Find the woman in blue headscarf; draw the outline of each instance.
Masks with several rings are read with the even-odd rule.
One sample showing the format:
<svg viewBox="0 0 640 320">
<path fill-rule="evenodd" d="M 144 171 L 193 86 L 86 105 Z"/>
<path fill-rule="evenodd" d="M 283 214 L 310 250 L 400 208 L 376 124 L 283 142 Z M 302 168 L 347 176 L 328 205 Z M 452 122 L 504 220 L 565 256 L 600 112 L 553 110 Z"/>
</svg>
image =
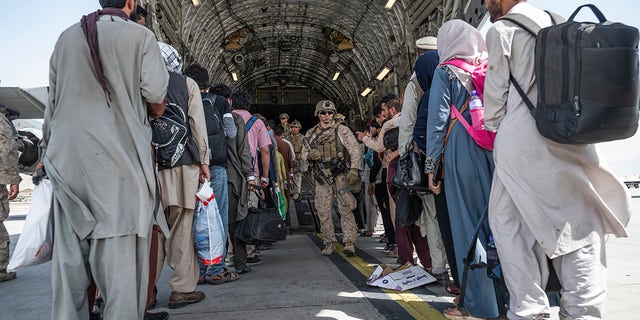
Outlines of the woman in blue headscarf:
<svg viewBox="0 0 640 320">
<path fill-rule="evenodd" d="M 448 130 L 451 122 L 451 104 L 461 111 L 464 118 L 471 124 L 469 111 L 462 109 L 474 89 L 470 74 L 461 69 L 444 63 L 453 59 L 461 59 L 471 65 L 479 65 L 486 57 L 486 45 L 479 31 L 462 20 L 450 20 L 441 26 L 438 36 L 438 51 L 441 65 L 435 71 L 430 92 L 426 136 L 427 140 L 425 172 L 429 175 L 430 188 L 436 195 L 445 189 L 447 203 L 458 270 L 464 270 L 463 260 L 488 202 L 494 167 L 492 153 L 478 146 L 463 126 L 458 121 Z M 444 311 L 444 316 L 450 319 L 469 319 L 469 316 L 484 318 L 494 318 L 499 316 L 499 309 L 493 282 L 488 276 L 485 269 L 469 270 L 464 297 L 464 304 Z M 484 223 L 481 228 L 477 242 L 474 263 L 486 260 L 485 248 L 490 232 L 488 224 Z M 439 166 L 443 167 L 445 184 L 433 182 L 434 171 Z M 447 136 L 446 150 L 442 164 L 439 159 Z"/>
<path fill-rule="evenodd" d="M 439 64 L 439 56 L 437 51 L 428 51 L 419 56 L 414 67 L 414 71 L 416 75 L 416 79 L 420 87 L 424 92 L 419 102 L 418 112 L 414 132 L 414 140 L 422 150 L 426 150 L 426 132 L 429 101 L 431 90 L 432 80 L 436 69 Z M 451 228 L 444 188 L 440 194 L 434 195 L 436 214 L 438 225 L 452 277 L 455 283 L 446 285 L 447 292 L 455 294 L 459 293 L 458 271 L 457 267 L 453 240 L 451 232 Z M 430 243 L 432 251 L 434 245 Z"/>
</svg>

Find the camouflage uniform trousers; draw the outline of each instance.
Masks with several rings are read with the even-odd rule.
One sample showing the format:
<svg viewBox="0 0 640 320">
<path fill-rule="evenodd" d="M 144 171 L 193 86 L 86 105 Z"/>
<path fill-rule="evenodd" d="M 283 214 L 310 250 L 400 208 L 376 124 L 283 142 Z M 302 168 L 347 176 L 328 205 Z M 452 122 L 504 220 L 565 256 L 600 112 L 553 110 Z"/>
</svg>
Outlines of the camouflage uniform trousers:
<svg viewBox="0 0 640 320">
<path fill-rule="evenodd" d="M 7 230 L 4 225 L 4 221 L 8 218 L 9 212 L 9 208 L 8 194 L 7 190 L 6 185 L 0 184 L 0 273 L 6 272 L 6 268 L 9 262 L 9 258 L 10 238 Z"/>
<path fill-rule="evenodd" d="M 341 225 L 343 233 L 343 239 L 345 244 L 356 244 L 357 234 L 358 230 L 352 210 L 356 208 L 357 204 L 355 199 L 352 194 L 348 191 L 341 195 L 345 205 L 342 205 L 333 192 L 331 187 L 327 184 L 321 184 L 316 181 L 315 196 L 315 206 L 319 217 L 324 243 L 325 245 L 333 243 L 337 241 L 335 236 L 332 218 L 333 203 L 337 200 L 338 208 L 341 218 Z M 346 186 L 346 174 L 339 174 L 335 179 L 337 190 L 343 190 Z"/>
<path fill-rule="evenodd" d="M 301 190 L 302 177 L 302 173 L 300 172 L 296 172 L 294 173 L 293 190 L 293 194 L 295 195 L 299 195 Z"/>
</svg>

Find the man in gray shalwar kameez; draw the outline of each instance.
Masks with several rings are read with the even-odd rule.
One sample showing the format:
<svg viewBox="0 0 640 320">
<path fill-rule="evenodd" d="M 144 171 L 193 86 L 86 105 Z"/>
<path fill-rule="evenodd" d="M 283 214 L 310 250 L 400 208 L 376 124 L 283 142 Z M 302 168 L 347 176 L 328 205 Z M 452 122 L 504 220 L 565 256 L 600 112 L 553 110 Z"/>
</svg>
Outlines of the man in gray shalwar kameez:
<svg viewBox="0 0 640 320">
<path fill-rule="evenodd" d="M 626 237 L 625 227 L 630 217 L 630 202 L 626 189 L 602 164 L 603 160 L 594 145 L 577 145 L 559 144 L 541 136 L 528 109 L 509 80 L 510 73 L 527 93 L 530 100 L 536 105 L 538 90 L 534 73 L 535 38 L 510 21 L 498 20 L 487 33 L 487 45 L 489 57 L 485 87 L 485 128 L 497 132 L 494 151 L 495 169 L 489 204 L 489 221 L 510 295 L 509 319 L 539 319 L 549 314 L 549 303 L 544 291 L 549 275 L 547 256 L 551 259 L 561 284 L 560 319 L 602 319 L 607 286 L 605 246 L 604 234 Z M 485 3 L 493 19 L 509 14 L 516 13 L 527 16 L 541 27 L 551 26 L 550 15 L 521 0 L 493 1 Z"/>
<path fill-rule="evenodd" d="M 135 7 L 135 0 L 100 0 L 104 10 L 89 15 L 63 32 L 57 42 L 50 61 L 49 101 L 45 111 L 40 167 L 44 166 L 54 188 L 53 206 L 55 229 L 52 269 L 53 302 L 52 319 L 89 319 L 87 288 L 93 279 L 105 300 L 104 319 L 142 319 L 147 297 L 150 237 L 156 193 L 148 114 L 161 115 L 168 82 L 168 75 L 155 38 L 151 31 L 127 19 Z"/>
</svg>

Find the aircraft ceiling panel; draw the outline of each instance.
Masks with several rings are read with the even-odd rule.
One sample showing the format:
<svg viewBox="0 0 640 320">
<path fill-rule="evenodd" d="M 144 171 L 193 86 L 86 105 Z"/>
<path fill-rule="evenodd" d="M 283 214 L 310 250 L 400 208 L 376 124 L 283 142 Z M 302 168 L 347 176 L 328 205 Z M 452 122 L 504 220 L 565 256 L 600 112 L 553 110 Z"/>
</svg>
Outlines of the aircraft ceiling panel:
<svg viewBox="0 0 640 320">
<path fill-rule="evenodd" d="M 384 66 L 391 67 L 399 80 L 406 81 L 411 73 L 416 27 L 425 22 L 416 20 L 416 12 L 407 12 L 409 7 L 419 11 L 420 19 L 426 20 L 424 11 L 442 11 L 443 2 L 453 8 L 453 13 L 462 13 L 457 0 L 426 0 L 422 1 L 398 0 L 389 11 L 384 7 L 388 0 L 201 0 L 201 5 L 195 6 L 192 0 L 142 0 L 151 14 L 151 27 L 158 35 L 159 39 L 170 43 L 182 53 L 186 63 L 198 62 L 209 70 L 212 83 L 221 82 L 249 90 L 254 88 L 278 85 L 285 86 L 305 86 L 313 88 L 326 97 L 335 100 L 340 105 L 355 107 L 364 104 L 360 92 L 367 86 L 387 91 L 394 83 L 375 81 L 376 76 Z M 232 82 L 232 72 L 238 76 L 238 82 Z M 336 82 L 333 79 L 336 72 L 341 72 Z"/>
</svg>

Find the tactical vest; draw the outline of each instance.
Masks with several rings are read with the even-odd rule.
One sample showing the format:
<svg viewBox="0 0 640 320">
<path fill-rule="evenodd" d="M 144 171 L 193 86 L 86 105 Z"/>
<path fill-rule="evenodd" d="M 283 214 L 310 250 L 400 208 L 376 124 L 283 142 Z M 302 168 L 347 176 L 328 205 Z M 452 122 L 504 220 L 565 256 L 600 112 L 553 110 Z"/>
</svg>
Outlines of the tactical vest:
<svg viewBox="0 0 640 320">
<path fill-rule="evenodd" d="M 188 88 L 186 82 L 186 77 L 180 74 L 172 72 L 169 72 L 169 83 L 167 91 L 167 104 L 172 103 L 180 107 L 187 116 L 187 120 L 185 124 L 187 131 L 188 141 L 185 147 L 185 151 L 180 159 L 175 166 L 184 165 L 190 165 L 200 163 L 198 148 L 193 138 L 188 117 L 188 103 L 189 99 Z M 159 165 L 159 170 L 170 169 L 169 167 Z"/>
<path fill-rule="evenodd" d="M 218 105 L 222 103 L 226 104 L 226 101 L 219 101 L 219 99 L 224 99 L 224 98 L 211 93 L 207 94 L 201 93 L 206 124 L 209 148 L 210 148 L 210 165 L 222 166 L 226 167 L 228 163 L 227 150 L 227 144 L 223 126 L 223 114 Z"/>
<path fill-rule="evenodd" d="M 321 153 L 321 161 L 324 163 L 329 163 L 333 159 L 337 159 L 350 165 L 350 158 L 339 138 L 338 133 L 339 124 L 335 124 L 326 128 L 321 128 L 318 124 L 314 128 L 310 144 L 311 148 L 316 149 Z"/>
<path fill-rule="evenodd" d="M 300 133 L 295 135 L 292 134 L 289 138 L 288 140 L 290 141 L 293 147 L 294 151 L 296 155 L 300 153 L 301 153 L 303 145 L 303 140 L 304 136 Z"/>
</svg>

